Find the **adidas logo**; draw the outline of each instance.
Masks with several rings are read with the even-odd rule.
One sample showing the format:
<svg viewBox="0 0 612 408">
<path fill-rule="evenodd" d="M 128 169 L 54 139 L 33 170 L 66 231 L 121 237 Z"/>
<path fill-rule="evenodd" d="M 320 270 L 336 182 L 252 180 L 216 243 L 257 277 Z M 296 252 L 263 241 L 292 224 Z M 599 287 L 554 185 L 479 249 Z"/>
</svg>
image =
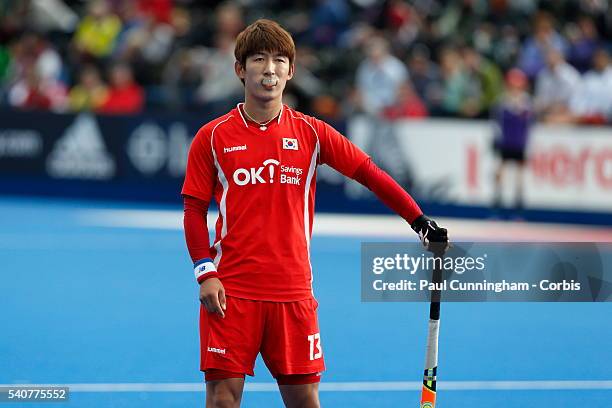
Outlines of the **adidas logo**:
<svg viewBox="0 0 612 408">
<path fill-rule="evenodd" d="M 116 165 L 112 156 L 108 153 L 104 144 L 102 135 L 95 119 L 91 114 L 84 113 L 77 116 L 73 124 L 69 126 L 60 139 L 55 143 L 54 148 L 47 159 L 46 165 L 48 173 L 53 177 L 58 178 L 104 180 L 110 179 L 115 175 Z"/>
</svg>

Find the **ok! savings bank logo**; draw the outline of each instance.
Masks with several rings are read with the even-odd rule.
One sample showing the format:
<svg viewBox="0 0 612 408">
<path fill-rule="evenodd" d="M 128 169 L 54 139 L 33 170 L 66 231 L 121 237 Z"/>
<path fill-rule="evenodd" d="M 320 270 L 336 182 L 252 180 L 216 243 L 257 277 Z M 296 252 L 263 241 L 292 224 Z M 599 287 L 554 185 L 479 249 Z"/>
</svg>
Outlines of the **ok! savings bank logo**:
<svg viewBox="0 0 612 408">
<path fill-rule="evenodd" d="M 252 167 L 248 169 L 242 168 L 237 169 L 233 174 L 233 181 L 239 186 L 244 186 L 250 184 L 273 184 L 275 181 L 275 176 L 278 170 L 280 170 L 279 184 L 301 185 L 303 169 L 292 166 L 287 166 L 283 165 L 278 161 L 274 159 L 269 159 L 264 161 L 262 167 Z"/>
</svg>

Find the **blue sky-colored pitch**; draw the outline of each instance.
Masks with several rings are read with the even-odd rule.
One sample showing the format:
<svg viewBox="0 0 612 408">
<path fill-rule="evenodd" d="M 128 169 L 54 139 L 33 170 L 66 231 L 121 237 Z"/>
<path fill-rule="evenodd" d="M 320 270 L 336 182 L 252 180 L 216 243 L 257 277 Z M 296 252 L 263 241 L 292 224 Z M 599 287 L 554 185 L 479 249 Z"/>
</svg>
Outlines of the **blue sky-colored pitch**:
<svg viewBox="0 0 612 408">
<path fill-rule="evenodd" d="M 107 206 L 103 203 L 22 199 L 2 199 L 0 209 L 0 383 L 196 383 L 203 377 L 198 370 L 197 293 L 181 231 L 85 226 L 75 214 L 82 208 Z M 498 380 L 612 380 L 612 347 L 611 304 L 497 303 L 442 304 L 439 381 Z M 422 374 L 428 305 L 415 303 L 372 304 L 360 302 L 359 246 L 361 238 L 315 237 L 312 242 L 312 263 L 315 273 L 315 293 L 318 299 L 323 346 L 328 369 L 323 381 L 419 381 Z M 565 391 L 451 391 L 439 393 L 439 407 L 466 407 L 483 404 L 504 408 L 532 406 L 574 407 L 579 406 L 604 407 L 612 401 L 612 390 Z M 204 394 L 191 392 L 138 392 L 134 393 L 73 393 L 70 404 L 52 405 L 78 407 L 182 407 L 203 405 Z M 415 391 L 390 392 L 322 392 L 321 400 L 326 407 L 382 407 L 417 406 L 419 394 Z M 282 407 L 279 394 L 271 392 L 245 393 L 243 407 Z M 272 382 L 264 365 L 258 360 L 254 382 Z"/>
</svg>

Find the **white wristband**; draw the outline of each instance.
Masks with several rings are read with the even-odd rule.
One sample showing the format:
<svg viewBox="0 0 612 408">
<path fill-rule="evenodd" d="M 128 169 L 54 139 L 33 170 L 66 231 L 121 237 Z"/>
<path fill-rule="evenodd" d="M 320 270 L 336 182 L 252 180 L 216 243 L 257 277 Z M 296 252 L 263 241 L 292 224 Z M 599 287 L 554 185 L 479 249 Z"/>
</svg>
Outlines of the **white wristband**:
<svg viewBox="0 0 612 408">
<path fill-rule="evenodd" d="M 194 272 L 196 280 L 199 280 L 199 278 L 206 274 L 210 273 L 215 272 L 217 271 L 215 265 L 210 258 L 206 258 L 197 262 L 194 267 Z"/>
</svg>

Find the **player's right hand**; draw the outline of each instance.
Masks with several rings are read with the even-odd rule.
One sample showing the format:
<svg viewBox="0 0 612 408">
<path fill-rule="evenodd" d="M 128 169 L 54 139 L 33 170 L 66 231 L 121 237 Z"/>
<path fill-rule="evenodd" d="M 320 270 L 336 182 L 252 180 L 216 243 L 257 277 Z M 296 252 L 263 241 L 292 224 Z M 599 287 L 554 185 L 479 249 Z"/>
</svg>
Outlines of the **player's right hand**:
<svg viewBox="0 0 612 408">
<path fill-rule="evenodd" d="M 425 249 L 432 252 L 445 252 L 449 245 L 449 241 L 447 229 L 441 227 L 433 220 L 424 215 L 420 215 L 411 225 L 412 229 L 417 233 Z"/>
<path fill-rule="evenodd" d="M 200 285 L 200 294 L 199 292 L 200 301 L 209 313 L 217 313 L 221 318 L 225 318 L 226 302 L 225 291 L 221 281 L 217 278 L 210 278 L 203 281 Z"/>
</svg>

